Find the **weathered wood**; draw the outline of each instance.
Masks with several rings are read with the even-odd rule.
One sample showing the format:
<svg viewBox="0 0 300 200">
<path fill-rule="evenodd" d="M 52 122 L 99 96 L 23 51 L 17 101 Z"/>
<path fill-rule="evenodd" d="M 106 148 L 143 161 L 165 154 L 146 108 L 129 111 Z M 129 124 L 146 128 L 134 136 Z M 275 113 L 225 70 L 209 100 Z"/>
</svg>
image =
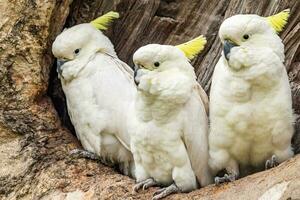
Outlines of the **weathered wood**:
<svg viewBox="0 0 300 200">
<path fill-rule="evenodd" d="M 299 73 L 300 65 L 300 0 L 280 0 L 276 1 L 264 0 L 160 0 L 74 0 L 70 6 L 71 0 L 44 1 L 32 0 L 1 0 L 0 5 L 0 142 L 0 199 L 49 199 L 53 198 L 86 199 L 150 199 L 154 189 L 137 194 L 132 194 L 133 180 L 123 176 L 111 169 L 93 161 L 68 158 L 69 151 L 79 145 L 70 132 L 71 127 L 65 108 L 65 101 L 53 65 L 53 58 L 51 54 L 51 45 L 56 35 L 63 29 L 64 25 L 68 27 L 80 23 L 87 22 L 110 10 L 120 11 L 121 17 L 106 34 L 111 38 L 121 59 L 131 64 L 131 58 L 134 51 L 139 47 L 148 43 L 178 44 L 202 34 L 207 37 L 208 42 L 204 52 L 193 61 L 198 80 L 205 89 L 209 91 L 211 76 L 221 51 L 221 47 L 217 31 L 224 18 L 237 13 L 256 13 L 264 16 L 268 16 L 286 8 L 291 8 L 291 15 L 288 25 L 281 35 L 286 46 L 286 64 L 291 82 L 293 94 L 293 104 L 296 114 L 300 114 L 300 77 Z M 299 177 L 300 157 L 298 156 L 274 169 L 249 176 L 233 183 L 217 187 L 211 186 L 186 194 L 173 195 L 167 199 L 256 199 L 261 196 L 274 186 L 284 191 L 281 199 L 294 198 L 300 198 L 299 191 L 294 188 L 299 188 Z M 296 128 L 300 129 L 300 117 L 297 117 Z M 53 104 L 60 116 L 62 122 L 68 129 L 62 126 Z M 296 152 L 300 152 L 300 145 L 295 145 Z M 294 141 L 300 142 L 300 137 L 296 135 Z"/>
</svg>

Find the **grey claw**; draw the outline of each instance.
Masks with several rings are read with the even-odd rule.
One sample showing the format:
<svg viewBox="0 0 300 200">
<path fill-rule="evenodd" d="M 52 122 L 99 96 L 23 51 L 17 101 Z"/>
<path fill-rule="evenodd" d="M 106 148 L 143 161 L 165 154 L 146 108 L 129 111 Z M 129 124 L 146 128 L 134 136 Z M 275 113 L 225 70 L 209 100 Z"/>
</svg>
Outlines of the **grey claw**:
<svg viewBox="0 0 300 200">
<path fill-rule="evenodd" d="M 160 189 L 154 193 L 152 200 L 158 200 L 163 198 L 171 194 L 177 193 L 182 191 L 174 184 L 171 185 L 165 188 Z"/>
<path fill-rule="evenodd" d="M 150 187 L 157 185 L 156 181 L 155 181 L 152 179 L 151 178 L 148 182 L 143 185 L 143 190 L 145 190 L 149 188 Z"/>
<path fill-rule="evenodd" d="M 215 184 L 218 185 L 219 185 L 226 182 L 231 182 L 235 181 L 237 177 L 235 177 L 237 176 L 233 174 L 227 175 L 229 174 L 225 174 L 224 177 L 215 177 Z"/>
<path fill-rule="evenodd" d="M 114 165 L 114 163 L 106 161 L 105 158 L 102 158 L 96 154 L 88 151 L 87 150 L 79 149 L 74 149 L 70 151 L 70 154 L 69 152 L 71 158 L 84 158 L 93 160 L 98 161 L 99 161 L 105 165 L 111 167 L 115 166 Z"/>
<path fill-rule="evenodd" d="M 84 150 L 78 149 L 74 149 L 69 152 L 70 156 L 77 155 L 82 151 Z"/>
<path fill-rule="evenodd" d="M 275 155 L 272 155 L 271 159 L 267 160 L 265 164 L 265 168 L 266 170 L 270 169 L 279 165 L 277 158 Z"/>
<path fill-rule="evenodd" d="M 220 185 L 221 183 L 221 177 L 215 177 L 214 181 L 216 185 Z"/>
<path fill-rule="evenodd" d="M 138 192 L 138 190 L 140 190 L 142 188 L 144 190 L 148 189 L 149 187 L 157 185 L 157 183 L 153 178 L 149 178 L 143 181 L 138 182 L 140 183 L 135 184 L 133 188 L 134 192 Z"/>
<path fill-rule="evenodd" d="M 134 192 L 138 192 L 138 191 L 142 186 L 142 184 L 140 183 L 138 183 L 134 185 L 133 190 Z"/>
<path fill-rule="evenodd" d="M 153 195 L 153 197 L 163 192 L 166 188 L 163 188 L 156 190 Z"/>
<path fill-rule="evenodd" d="M 74 150 L 70 151 L 70 156 L 80 158 L 86 158 L 94 160 L 100 160 L 100 157 L 94 153 L 81 149 L 72 149 Z"/>
</svg>

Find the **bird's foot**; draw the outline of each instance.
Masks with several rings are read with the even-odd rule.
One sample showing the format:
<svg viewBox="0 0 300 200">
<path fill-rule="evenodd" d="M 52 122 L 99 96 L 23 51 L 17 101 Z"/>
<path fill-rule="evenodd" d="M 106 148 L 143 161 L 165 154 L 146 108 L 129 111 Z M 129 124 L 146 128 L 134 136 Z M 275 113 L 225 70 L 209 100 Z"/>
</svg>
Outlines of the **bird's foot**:
<svg viewBox="0 0 300 200">
<path fill-rule="evenodd" d="M 86 150 L 80 149 L 72 149 L 74 150 L 70 151 L 70 155 L 71 157 L 80 158 L 87 158 L 93 160 L 100 160 L 100 157 L 94 153 L 90 152 Z"/>
<path fill-rule="evenodd" d="M 232 182 L 236 180 L 237 178 L 237 176 L 233 174 L 226 174 L 222 177 L 215 177 L 215 184 L 218 185 L 219 185 L 226 182 Z"/>
<path fill-rule="evenodd" d="M 266 170 L 270 169 L 279 165 L 279 163 L 276 156 L 274 155 L 270 158 L 272 159 L 267 160 L 265 164 L 265 168 Z"/>
<path fill-rule="evenodd" d="M 80 149 L 73 149 L 70 153 L 71 158 L 84 158 L 93 160 L 98 161 L 99 161 L 105 165 L 111 167 L 115 166 L 114 165 L 113 163 L 106 160 L 102 158 L 96 154 L 86 150 Z"/>
<path fill-rule="evenodd" d="M 158 200 L 163 198 L 171 194 L 172 194 L 176 193 L 181 192 L 180 188 L 178 188 L 173 182 L 173 184 L 167 187 L 163 188 L 160 189 L 156 191 L 153 195 L 153 196 L 152 200 Z"/>
<path fill-rule="evenodd" d="M 143 190 L 149 189 L 147 188 L 157 185 L 157 183 L 153 178 L 149 178 L 143 181 L 141 181 L 136 184 L 135 184 L 133 188 L 134 192 L 138 192 L 138 189 L 139 191 L 142 187 Z"/>
</svg>

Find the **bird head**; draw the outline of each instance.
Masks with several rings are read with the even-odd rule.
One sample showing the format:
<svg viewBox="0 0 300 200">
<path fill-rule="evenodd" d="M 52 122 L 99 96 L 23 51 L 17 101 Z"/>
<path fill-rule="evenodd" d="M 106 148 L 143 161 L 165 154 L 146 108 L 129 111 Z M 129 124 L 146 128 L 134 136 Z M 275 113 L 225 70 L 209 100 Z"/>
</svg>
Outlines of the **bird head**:
<svg viewBox="0 0 300 200">
<path fill-rule="evenodd" d="M 115 12 L 110 12 L 96 19 L 89 23 L 80 24 L 64 30 L 61 34 L 57 36 L 52 46 L 52 50 L 53 54 L 57 59 L 57 71 L 60 78 L 67 79 L 74 77 L 82 70 L 89 60 L 96 52 L 100 52 L 107 53 L 112 55 L 116 55 L 113 45 L 110 41 L 101 31 L 107 29 L 112 20 L 118 18 L 119 14 Z"/>
<path fill-rule="evenodd" d="M 192 40 L 183 44 L 175 46 L 167 45 L 153 44 L 149 44 L 140 48 L 134 53 L 133 57 L 133 61 L 135 65 L 135 71 L 134 76 L 136 84 L 138 84 L 141 77 L 142 76 L 148 73 L 152 74 L 155 73 L 159 73 L 164 72 L 171 69 L 178 68 L 185 70 L 190 70 L 189 60 L 192 59 L 199 53 L 203 50 L 206 43 L 205 37 L 200 36 Z"/>
<path fill-rule="evenodd" d="M 230 59 L 232 50 L 237 48 L 244 49 L 250 48 L 254 49 L 261 48 L 271 48 L 283 61 L 284 57 L 283 45 L 281 40 L 277 34 L 282 31 L 287 22 L 289 15 L 289 10 L 287 9 L 275 15 L 267 17 L 263 17 L 256 15 L 236 15 L 226 19 L 221 25 L 219 32 L 219 36 L 223 44 L 223 52 L 226 59 L 228 62 Z"/>
</svg>

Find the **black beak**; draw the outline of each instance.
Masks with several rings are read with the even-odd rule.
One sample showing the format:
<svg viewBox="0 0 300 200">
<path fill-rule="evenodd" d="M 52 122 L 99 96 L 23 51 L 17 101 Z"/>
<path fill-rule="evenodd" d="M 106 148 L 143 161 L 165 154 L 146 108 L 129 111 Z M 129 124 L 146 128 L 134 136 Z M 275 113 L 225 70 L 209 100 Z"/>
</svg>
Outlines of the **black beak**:
<svg viewBox="0 0 300 200">
<path fill-rule="evenodd" d="M 226 59 L 229 60 L 229 58 L 230 52 L 233 47 L 237 46 L 237 45 L 230 41 L 226 40 L 225 39 L 224 46 L 224 50 L 223 48 L 224 54 Z"/>
<path fill-rule="evenodd" d="M 66 61 L 62 60 L 59 60 L 58 58 L 57 63 L 57 72 L 61 77 L 62 75 L 62 67 Z"/>
<path fill-rule="evenodd" d="M 137 87 L 139 84 L 139 80 L 136 79 L 137 73 L 139 69 L 138 65 L 135 65 L 134 70 L 134 81 Z"/>
</svg>

